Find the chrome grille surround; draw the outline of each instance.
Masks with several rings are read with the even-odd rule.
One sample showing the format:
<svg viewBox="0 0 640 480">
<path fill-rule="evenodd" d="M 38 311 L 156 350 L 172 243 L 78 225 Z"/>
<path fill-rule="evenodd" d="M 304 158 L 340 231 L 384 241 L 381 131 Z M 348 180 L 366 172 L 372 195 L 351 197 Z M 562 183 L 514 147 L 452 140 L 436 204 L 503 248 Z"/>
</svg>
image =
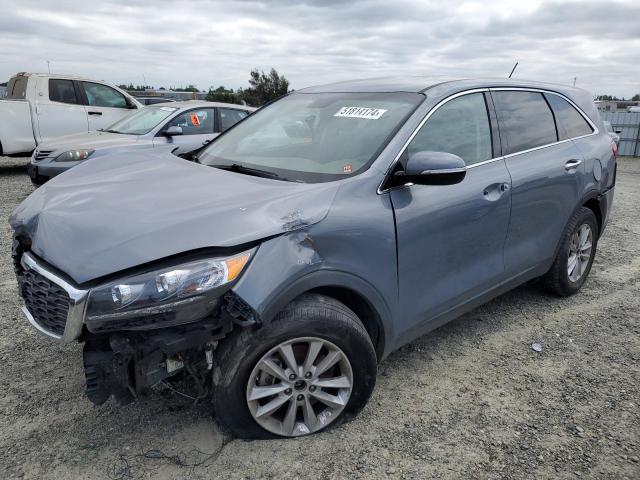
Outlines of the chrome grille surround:
<svg viewBox="0 0 640 480">
<path fill-rule="evenodd" d="M 78 338 L 82 330 L 88 291 L 78 289 L 36 260 L 33 255 L 28 252 L 22 255 L 19 263 L 24 272 L 18 274 L 18 278 L 21 294 L 25 300 L 26 305 L 22 309 L 29 322 L 40 332 L 57 341 L 68 343 Z M 29 276 L 29 282 L 37 281 L 38 285 L 26 287 L 31 288 L 45 288 L 52 293 L 50 300 L 47 292 L 34 301 L 34 292 L 23 292 L 23 280 L 21 276 Z M 66 294 L 68 306 L 66 309 L 62 298 L 62 291 Z M 52 318 L 43 318 L 43 312 Z"/>
</svg>

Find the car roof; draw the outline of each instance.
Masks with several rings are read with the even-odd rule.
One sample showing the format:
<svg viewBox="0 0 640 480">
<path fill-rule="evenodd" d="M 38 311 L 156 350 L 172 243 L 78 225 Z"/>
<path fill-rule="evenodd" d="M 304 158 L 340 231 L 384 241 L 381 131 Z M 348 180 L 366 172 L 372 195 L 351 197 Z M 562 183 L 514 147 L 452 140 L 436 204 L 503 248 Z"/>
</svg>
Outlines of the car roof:
<svg viewBox="0 0 640 480">
<path fill-rule="evenodd" d="M 248 111 L 253 111 L 257 108 L 243 105 L 218 102 L 212 102 L 200 100 L 190 100 L 186 101 L 171 101 L 153 104 L 148 106 L 151 107 L 166 106 L 168 107 L 184 109 L 190 108 L 207 107 L 211 108 L 212 107 L 238 109 Z"/>
<path fill-rule="evenodd" d="M 444 87 L 451 90 L 474 88 L 509 87 L 543 88 L 553 90 L 561 89 L 582 90 L 577 88 L 564 85 L 526 80 L 497 78 L 489 78 L 453 79 L 444 77 L 424 76 L 406 76 L 404 77 L 386 77 L 345 81 L 310 87 L 298 90 L 303 93 L 342 92 L 382 93 L 403 92 L 424 93 L 435 87 Z"/>
<path fill-rule="evenodd" d="M 402 77 L 388 77 L 346 81 L 310 87 L 297 91 L 301 93 L 391 93 L 402 92 L 423 94 L 430 98 L 443 98 L 456 93 L 476 88 L 497 88 L 504 87 L 540 89 L 560 93 L 576 103 L 592 120 L 599 119 L 592 95 L 585 90 L 567 85 L 517 79 L 494 78 L 460 79 L 448 79 L 444 77 L 422 76 L 404 76 Z"/>
</svg>

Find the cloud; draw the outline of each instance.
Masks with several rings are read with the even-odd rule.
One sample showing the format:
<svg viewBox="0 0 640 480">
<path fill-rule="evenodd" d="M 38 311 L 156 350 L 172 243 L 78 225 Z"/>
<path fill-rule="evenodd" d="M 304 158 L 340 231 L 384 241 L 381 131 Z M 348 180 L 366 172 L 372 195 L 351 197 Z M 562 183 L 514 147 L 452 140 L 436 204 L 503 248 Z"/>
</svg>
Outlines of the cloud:
<svg viewBox="0 0 640 480">
<path fill-rule="evenodd" d="M 577 76 L 577 84 L 594 92 L 629 96 L 640 91 L 640 3 L 634 0 L 612 2 L 595 0 L 561 2 L 537 0 L 517 3 L 508 0 L 451 2 L 413 0 L 387 1 L 371 0 L 196 1 L 184 2 L 156 0 L 90 2 L 71 0 L 45 1 L 22 0 L 3 10 L 0 20 L 0 78 L 7 78 L 17 71 L 46 71 L 46 60 L 50 60 L 53 71 L 79 74 L 118 83 L 144 83 L 168 87 L 194 83 L 202 89 L 220 85 L 237 88 L 245 85 L 251 68 L 268 69 L 273 66 L 290 79 L 293 89 L 346 79 L 416 74 L 454 78 L 507 76 L 516 60 L 520 62 L 515 77 L 570 84 Z"/>
</svg>

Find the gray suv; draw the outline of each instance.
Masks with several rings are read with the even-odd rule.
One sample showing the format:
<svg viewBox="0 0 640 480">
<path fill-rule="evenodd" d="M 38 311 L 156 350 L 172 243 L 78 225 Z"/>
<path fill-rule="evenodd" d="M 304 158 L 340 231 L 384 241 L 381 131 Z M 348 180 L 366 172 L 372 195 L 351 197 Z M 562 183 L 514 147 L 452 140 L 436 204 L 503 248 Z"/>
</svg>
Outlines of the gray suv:
<svg viewBox="0 0 640 480">
<path fill-rule="evenodd" d="M 112 396 L 126 404 L 159 382 L 182 379 L 178 385 L 193 385 L 194 397 L 210 400 L 221 427 L 241 437 L 298 436 L 320 431 L 360 411 L 374 390 L 377 364 L 399 347 L 514 287 L 537 278 L 552 292 L 563 297 L 577 292 L 586 280 L 612 207 L 616 166 L 611 143 L 589 93 L 565 86 L 500 80 L 465 80 L 434 84 L 416 77 L 338 83 L 301 90 L 270 104 L 216 138 L 191 164 L 166 153 L 131 152 L 105 162 L 85 162 L 33 192 L 9 218 L 15 233 L 13 256 L 25 314 L 32 326 L 54 340 L 83 342 L 87 396 L 98 405 Z"/>
</svg>

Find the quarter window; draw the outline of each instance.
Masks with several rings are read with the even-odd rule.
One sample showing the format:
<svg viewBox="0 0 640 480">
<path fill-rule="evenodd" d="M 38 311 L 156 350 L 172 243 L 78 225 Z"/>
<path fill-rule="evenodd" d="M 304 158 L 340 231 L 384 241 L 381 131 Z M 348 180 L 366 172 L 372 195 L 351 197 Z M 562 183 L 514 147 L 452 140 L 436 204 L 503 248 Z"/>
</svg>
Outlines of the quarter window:
<svg viewBox="0 0 640 480">
<path fill-rule="evenodd" d="M 407 149 L 409 155 L 422 151 L 435 151 L 451 153 L 461 157 L 468 166 L 492 158 L 492 145 L 491 132 L 485 99 L 483 93 L 474 93 L 455 98 L 449 101 L 436 110 L 412 140 Z"/>
<path fill-rule="evenodd" d="M 181 127 L 183 131 L 183 135 L 193 135 L 210 134 L 214 133 L 214 109 L 200 109 L 198 110 L 192 110 L 179 115 L 169 122 L 166 127 L 175 126 Z"/>
<path fill-rule="evenodd" d="M 219 109 L 220 114 L 221 128 L 221 132 L 225 131 L 238 122 L 246 117 L 249 114 L 245 111 L 241 110 L 224 108 Z"/>
<path fill-rule="evenodd" d="M 506 153 L 509 154 L 553 143 L 558 141 L 553 115 L 545 99 L 541 93 L 524 91 L 497 91 L 492 94 L 501 122 L 500 130 L 503 143 L 506 136 Z"/>
<path fill-rule="evenodd" d="M 71 80 L 57 79 L 49 79 L 49 100 L 51 101 L 72 104 L 78 104 L 77 98 L 73 83 Z"/>
<path fill-rule="evenodd" d="M 87 100 L 88 105 L 99 107 L 124 108 L 129 108 L 125 97 L 119 92 L 108 86 L 100 84 L 87 82 L 82 83 Z"/>
<path fill-rule="evenodd" d="M 545 94 L 546 97 L 554 112 L 558 128 L 558 133 L 561 140 L 587 135 L 594 131 L 585 119 L 569 102 L 557 95 L 551 94 Z"/>
</svg>

